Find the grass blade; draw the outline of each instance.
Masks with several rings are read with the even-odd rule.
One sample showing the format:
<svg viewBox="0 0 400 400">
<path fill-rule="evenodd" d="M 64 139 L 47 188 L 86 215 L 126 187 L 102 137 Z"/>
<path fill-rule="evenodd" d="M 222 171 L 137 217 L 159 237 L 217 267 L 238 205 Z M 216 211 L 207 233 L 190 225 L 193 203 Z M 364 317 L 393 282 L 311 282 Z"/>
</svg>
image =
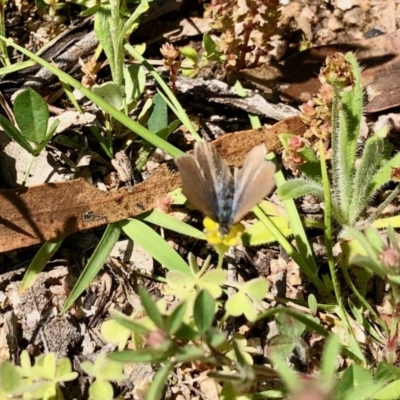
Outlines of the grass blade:
<svg viewBox="0 0 400 400">
<path fill-rule="evenodd" d="M 65 303 L 62 311 L 63 313 L 69 309 L 75 301 L 90 284 L 103 266 L 111 251 L 120 236 L 121 228 L 118 223 L 113 224 L 109 224 L 106 229 L 100 241 L 89 260 Z"/>
</svg>

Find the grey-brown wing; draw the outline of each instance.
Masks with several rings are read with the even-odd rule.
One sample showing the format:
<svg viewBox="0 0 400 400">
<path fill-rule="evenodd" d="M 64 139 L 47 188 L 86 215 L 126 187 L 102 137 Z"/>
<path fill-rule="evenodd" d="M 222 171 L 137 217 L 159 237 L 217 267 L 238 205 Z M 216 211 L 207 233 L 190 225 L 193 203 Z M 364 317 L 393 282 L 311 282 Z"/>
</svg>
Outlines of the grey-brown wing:
<svg viewBox="0 0 400 400">
<path fill-rule="evenodd" d="M 235 192 L 233 204 L 233 222 L 237 222 L 241 219 L 274 188 L 275 184 L 274 178 L 275 168 L 273 163 L 265 160 L 266 149 L 263 144 L 255 147 L 250 151 L 246 157 L 242 168 L 235 173 Z"/>
<path fill-rule="evenodd" d="M 226 226 L 231 223 L 233 199 L 234 195 L 234 180 L 228 166 L 213 145 L 207 142 L 200 142 L 196 144 L 195 151 L 195 157 L 202 171 L 205 181 L 210 183 L 213 188 L 209 188 L 210 196 L 212 195 L 214 200 L 214 213 L 216 217 L 214 220 Z"/>
<path fill-rule="evenodd" d="M 216 216 L 214 210 L 213 197 L 213 193 L 210 193 L 210 187 L 205 180 L 201 170 L 194 157 L 188 155 L 177 158 L 175 161 L 180 173 L 182 184 L 182 192 L 191 203 L 200 211 L 205 215 L 215 220 Z M 211 191 L 213 188 L 211 185 Z"/>
</svg>

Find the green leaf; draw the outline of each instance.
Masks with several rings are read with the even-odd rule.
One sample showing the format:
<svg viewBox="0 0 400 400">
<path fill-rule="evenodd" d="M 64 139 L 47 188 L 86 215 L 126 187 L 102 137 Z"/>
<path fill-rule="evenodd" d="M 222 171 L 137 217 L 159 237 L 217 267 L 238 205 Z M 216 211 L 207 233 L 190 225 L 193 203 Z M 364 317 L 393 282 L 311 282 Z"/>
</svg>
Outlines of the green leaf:
<svg viewBox="0 0 400 400">
<path fill-rule="evenodd" d="M 77 372 L 72 371 L 72 365 L 70 359 L 66 357 L 64 357 L 59 360 L 57 367 L 56 376 L 58 382 L 62 382 L 69 381 L 73 380 L 77 378 L 78 374 Z"/>
<path fill-rule="evenodd" d="M 11 392 L 19 387 L 22 381 L 17 369 L 11 362 L 7 361 L 2 361 L 0 364 L 0 396 L 2 390 L 6 393 Z"/>
<path fill-rule="evenodd" d="M 55 353 L 51 352 L 47 354 L 39 356 L 36 360 L 35 364 L 32 368 L 32 372 L 33 376 L 44 379 L 49 380 L 53 380 L 56 375 L 56 357 Z"/>
<path fill-rule="evenodd" d="M 125 363 L 157 363 L 166 361 L 171 354 L 171 350 L 163 351 L 157 350 L 150 348 L 144 348 L 142 349 L 133 351 L 129 350 L 122 351 L 109 354 L 108 357 L 109 359 Z"/>
<path fill-rule="evenodd" d="M 118 110 L 121 110 L 123 106 L 123 90 L 122 86 L 116 83 L 112 82 L 106 82 L 100 85 L 94 85 L 92 88 L 92 92 L 96 94 L 96 95 L 100 97 L 109 104 Z"/>
<path fill-rule="evenodd" d="M 308 278 L 316 287 L 320 294 L 325 295 L 328 290 L 318 276 L 318 269 L 311 245 L 305 230 L 305 227 L 324 228 L 323 223 L 312 221 L 309 219 L 302 220 L 297 209 L 297 207 L 293 199 L 289 199 L 287 200 L 283 200 L 284 207 L 289 221 L 289 225 L 293 233 L 297 246 L 299 256 L 296 256 L 296 252 L 292 250 L 289 253 L 299 265 L 301 270 L 305 273 Z M 286 182 L 282 171 L 277 171 L 274 176 L 278 189 Z M 283 244 L 281 240 L 281 246 Z M 286 244 L 285 247 L 289 247 Z"/>
<path fill-rule="evenodd" d="M 380 382 L 386 383 L 396 378 L 400 379 L 400 368 L 385 362 L 380 362 L 376 368 L 375 379 Z"/>
<path fill-rule="evenodd" d="M 160 93 L 164 98 L 167 104 L 196 140 L 201 140 L 201 138 L 194 127 L 182 106 L 174 95 L 169 87 L 151 65 L 147 61 L 144 57 L 129 44 L 125 44 L 124 47 L 128 52 L 131 55 L 137 60 L 148 70 L 150 74 L 157 82 L 165 94 Z M 175 150 L 175 155 L 173 156 L 178 156 Z M 147 140 L 152 144 L 151 140 Z M 145 136 L 140 135 L 145 139 Z M 157 146 L 161 148 L 163 146 Z"/>
<path fill-rule="evenodd" d="M 196 50 L 194 48 L 190 47 L 185 47 L 181 49 L 180 50 L 181 54 L 189 60 L 190 60 L 191 64 L 193 65 L 197 65 L 198 63 L 198 54 Z"/>
<path fill-rule="evenodd" d="M 60 122 L 58 119 L 55 119 L 46 134 L 46 136 L 43 141 L 39 144 L 38 145 L 35 149 L 34 155 L 39 155 L 40 153 L 43 149 L 48 143 L 52 138 Z"/>
<path fill-rule="evenodd" d="M 57 239 L 44 243 L 34 257 L 24 275 L 21 285 L 19 289 L 20 293 L 24 293 L 26 290 L 32 286 L 41 272 L 42 272 L 50 258 L 52 257 L 59 248 L 63 241 L 64 237 L 62 237 Z"/>
<path fill-rule="evenodd" d="M 352 169 L 355 164 L 357 146 L 357 142 L 360 132 L 361 120 L 363 113 L 363 90 L 361 82 L 361 72 L 360 67 L 354 53 L 348 52 L 345 56 L 346 60 L 351 64 L 354 81 L 354 85 L 353 90 L 348 91 L 344 90 L 341 94 L 342 100 L 341 100 L 346 122 L 346 132 L 342 132 L 343 137 L 346 141 L 348 154 L 348 164 Z"/>
<path fill-rule="evenodd" d="M 204 351 L 200 348 L 195 347 L 192 345 L 185 345 L 187 346 L 180 347 L 178 352 L 174 355 L 174 361 L 181 363 L 197 362 L 200 360 L 204 357 Z"/>
<path fill-rule="evenodd" d="M 107 358 L 104 358 L 99 366 L 99 371 L 102 373 L 96 377 L 106 380 L 118 382 L 127 379 L 127 376 L 123 374 L 124 366 L 123 364 Z"/>
<path fill-rule="evenodd" d="M 250 297 L 256 301 L 260 301 L 264 298 L 268 291 L 269 287 L 269 285 L 268 281 L 264 278 L 255 278 L 245 283 L 241 288 L 241 290 L 245 291 Z"/>
<path fill-rule="evenodd" d="M 34 150 L 30 143 L 29 142 L 18 129 L 13 126 L 4 116 L 0 115 L 0 125 L 4 130 L 8 136 L 21 146 L 23 148 L 32 154 L 34 154 Z"/>
<path fill-rule="evenodd" d="M 136 7 L 133 13 L 131 13 L 130 17 L 126 20 L 121 30 L 119 37 L 119 45 L 122 47 L 123 40 L 126 39 L 128 40 L 128 36 L 135 30 L 136 30 L 139 25 L 138 21 L 141 15 L 148 11 L 149 7 L 148 1 L 146 0 L 140 0 L 139 4 Z"/>
<path fill-rule="evenodd" d="M 268 290 L 269 285 L 267 280 L 263 278 L 257 278 L 247 282 L 239 288 L 239 291 L 230 298 L 228 300 L 225 305 L 225 309 L 227 314 L 231 316 L 239 316 L 244 314 L 249 321 L 255 321 L 257 317 L 256 305 L 253 303 L 257 303 L 263 299 L 266 294 Z"/>
<path fill-rule="evenodd" d="M 156 374 L 153 378 L 153 380 L 146 397 L 147 400 L 161 400 L 163 397 L 164 388 L 165 388 L 169 374 L 170 374 L 175 366 L 171 363 L 166 363 Z"/>
<path fill-rule="evenodd" d="M 175 337 L 177 340 L 188 341 L 194 341 L 199 338 L 199 336 L 198 332 L 188 325 L 184 323 L 182 323 L 178 330 L 175 333 Z"/>
<path fill-rule="evenodd" d="M 197 296 L 195 300 L 193 311 L 195 324 L 198 329 L 200 333 L 206 332 L 212 325 L 214 319 L 215 301 L 208 291 L 202 290 Z"/>
<path fill-rule="evenodd" d="M 155 146 L 165 151 L 173 157 L 184 155 L 184 153 L 166 141 L 153 134 L 137 122 L 130 117 L 119 111 L 111 106 L 101 98 L 95 94 L 69 75 L 43 59 L 31 52 L 4 37 L 0 35 L 0 40 L 7 42 L 8 45 L 16 49 L 23 54 L 27 56 L 57 76 L 61 80 L 78 90 L 116 120 Z M 184 122 L 186 126 L 190 126 L 191 133 L 200 140 L 196 131 L 191 124 L 189 119 L 185 113 Z M 158 75 L 158 78 L 165 86 L 169 90 L 168 86 L 162 80 Z M 130 52 L 135 50 L 128 46 Z M 135 51 L 135 56 L 139 56 L 141 55 Z M 147 64 L 150 68 L 152 67 Z"/>
<path fill-rule="evenodd" d="M 113 153 L 112 146 L 109 147 L 107 140 L 100 132 L 98 127 L 96 126 L 91 126 L 90 129 L 92 133 L 99 143 L 101 147 L 107 156 L 111 159 L 113 159 Z"/>
<path fill-rule="evenodd" d="M 317 314 L 318 306 L 316 298 L 314 294 L 310 294 L 307 299 L 307 302 L 311 313 L 314 317 Z"/>
<path fill-rule="evenodd" d="M 384 140 L 376 136 L 374 136 L 368 139 L 363 150 L 362 156 L 355 175 L 351 192 L 352 193 L 350 203 L 350 207 L 348 211 L 348 221 L 349 225 L 353 225 L 358 220 L 360 215 L 367 205 L 370 195 L 368 190 L 371 181 L 378 169 L 385 152 L 385 145 Z"/>
<path fill-rule="evenodd" d="M 136 217 L 135 218 L 170 230 L 187 236 L 202 240 L 205 240 L 205 234 L 201 231 L 195 228 L 190 225 L 183 222 L 170 215 L 161 212 L 156 210 L 152 210 Z"/>
<path fill-rule="evenodd" d="M 140 287 L 139 292 L 139 293 L 143 307 L 145 310 L 148 316 L 154 323 L 158 328 L 162 330 L 165 328 L 164 325 L 164 320 L 155 303 L 145 289 L 141 288 Z"/>
<path fill-rule="evenodd" d="M 205 51 L 205 56 L 207 60 L 212 61 L 220 61 L 221 57 L 218 45 L 217 44 L 211 37 L 209 34 L 205 33 L 203 36 L 203 43 Z"/>
<path fill-rule="evenodd" d="M 276 319 L 276 323 L 280 333 L 289 337 L 294 338 L 299 338 L 304 333 L 305 329 L 305 325 L 301 322 L 295 318 L 287 314 L 283 313 L 279 313 Z"/>
<path fill-rule="evenodd" d="M 64 312 L 70 308 L 74 302 L 90 284 L 103 266 L 111 251 L 120 236 L 121 228 L 117 223 L 108 225 L 100 241 L 89 260 L 88 263 L 79 277 L 64 305 L 62 312 Z"/>
<path fill-rule="evenodd" d="M 130 220 L 119 223 L 125 234 L 137 243 L 155 259 L 170 271 L 175 270 L 180 271 L 190 276 L 190 271 L 189 267 L 177 252 L 162 238 L 152 229 L 141 221 L 134 219 L 130 219 Z"/>
<path fill-rule="evenodd" d="M 258 315 L 254 309 L 254 305 L 248 297 L 243 291 L 239 291 L 239 292 L 235 294 L 230 298 L 226 301 L 225 308 L 226 313 L 230 316 L 237 317 L 245 313 L 246 318 L 250 321 L 254 321 Z"/>
<path fill-rule="evenodd" d="M 46 136 L 49 117 L 49 113 L 47 104 L 39 94 L 33 90 L 29 88 L 20 93 L 15 100 L 13 109 L 14 111 L 16 121 L 21 132 L 26 139 L 36 144 L 40 144 L 45 140 Z"/>
<path fill-rule="evenodd" d="M 213 299 L 219 298 L 222 294 L 222 290 L 221 286 L 223 286 L 227 279 L 227 272 L 221 269 L 216 270 L 210 270 L 205 272 L 197 281 L 197 288 L 207 290 Z M 208 311 L 211 312 L 211 309 Z"/>
<path fill-rule="evenodd" d="M 322 368 L 321 366 L 322 374 L 322 380 L 324 384 L 333 383 L 335 379 L 336 369 L 336 362 L 337 358 L 340 354 L 341 346 L 340 340 L 338 336 L 332 333 L 328 338 L 325 344 L 324 349 L 322 356 Z"/>
<path fill-rule="evenodd" d="M 366 386 L 374 382 L 370 372 L 363 368 L 355 364 L 353 364 L 345 370 L 340 380 L 336 386 L 336 392 L 339 398 L 343 398 L 345 393 L 350 391 L 351 389 L 360 388 L 365 385 Z"/>
<path fill-rule="evenodd" d="M 148 122 L 148 129 L 152 132 L 157 132 L 168 127 L 168 114 L 167 105 L 162 96 L 158 93 L 156 93 L 153 98 L 153 106 Z"/>
<path fill-rule="evenodd" d="M 9 74 L 23 70 L 35 65 L 35 62 L 31 60 L 26 60 L 28 61 L 20 61 L 11 65 L 0 68 L 0 76 L 4 76 Z"/>
<path fill-rule="evenodd" d="M 347 233 L 348 232 L 362 247 L 366 253 L 372 260 L 377 261 L 378 261 L 374 249 L 369 242 L 365 236 L 358 230 L 354 228 L 349 227 L 345 227 Z"/>
<path fill-rule="evenodd" d="M 138 100 L 143 93 L 145 88 L 146 82 L 146 75 L 143 67 L 139 65 L 134 64 L 124 68 L 123 72 L 124 72 L 125 91 L 126 99 L 128 104 L 135 100 Z"/>
<path fill-rule="evenodd" d="M 165 325 L 166 325 L 167 332 L 171 335 L 174 335 L 177 331 L 181 329 L 182 325 L 182 322 L 186 312 L 187 307 L 187 303 L 186 302 L 182 302 L 175 308 L 169 317 L 168 317 Z"/>
<path fill-rule="evenodd" d="M 135 321 L 121 313 L 115 310 L 110 310 L 111 317 L 120 325 L 126 328 L 135 333 L 145 335 L 149 333 L 149 329 L 145 327 L 141 324 Z"/>
<path fill-rule="evenodd" d="M 262 222 L 258 221 L 248 228 L 245 231 L 242 236 L 242 241 L 244 246 L 258 246 L 264 244 L 268 244 L 276 242 L 277 240 L 270 230 L 268 230 Z M 286 237 L 293 235 L 292 229 L 291 228 L 287 217 L 270 217 L 271 220 L 281 233 Z"/>
<path fill-rule="evenodd" d="M 115 53 L 116 49 L 114 48 L 113 37 L 111 34 L 111 28 L 110 24 L 111 14 L 109 7 L 102 6 L 98 8 L 98 9 L 95 15 L 94 29 L 96 36 L 100 43 L 103 48 L 110 66 L 111 72 L 114 79 L 115 79 L 117 66 L 116 63 L 116 55 Z M 119 31 L 118 27 L 114 27 L 114 37 Z M 118 32 L 115 32 L 115 29 L 118 29 Z"/>
<path fill-rule="evenodd" d="M 286 386 L 289 390 L 293 392 L 297 391 L 300 386 L 301 388 L 301 382 L 299 377 L 297 373 L 293 369 L 289 367 L 285 361 L 285 356 L 276 351 L 270 355 L 271 360 L 273 361 L 274 369 L 276 369 L 283 380 Z"/>
<path fill-rule="evenodd" d="M 314 181 L 306 179 L 300 178 L 296 178 L 286 182 L 278 188 L 278 194 L 281 199 L 284 200 L 296 198 L 303 196 L 309 195 L 313 195 L 319 199 L 323 199 L 323 189 L 321 183 Z"/>
<path fill-rule="evenodd" d="M 126 328 L 114 320 L 109 320 L 104 322 L 101 326 L 101 333 L 104 338 L 107 342 L 112 343 L 118 345 L 118 350 L 123 350 L 125 347 L 129 339 L 132 335 L 131 329 Z"/>
<path fill-rule="evenodd" d="M 296 341 L 297 339 L 291 336 L 288 336 L 284 334 L 279 334 L 272 337 L 268 342 L 268 357 L 270 357 L 274 354 L 278 353 L 281 356 L 285 357 L 289 357 L 293 352 L 296 345 Z"/>
<path fill-rule="evenodd" d="M 114 396 L 114 394 L 112 386 L 109 382 L 101 380 L 102 381 L 96 380 L 90 385 L 89 389 L 89 393 L 90 399 L 97 400 L 113 400 Z"/>
<path fill-rule="evenodd" d="M 397 153 L 389 160 L 377 171 L 372 180 L 369 188 L 368 193 L 369 198 L 378 190 L 384 185 L 391 181 L 393 168 L 400 167 L 400 153 Z"/>
</svg>

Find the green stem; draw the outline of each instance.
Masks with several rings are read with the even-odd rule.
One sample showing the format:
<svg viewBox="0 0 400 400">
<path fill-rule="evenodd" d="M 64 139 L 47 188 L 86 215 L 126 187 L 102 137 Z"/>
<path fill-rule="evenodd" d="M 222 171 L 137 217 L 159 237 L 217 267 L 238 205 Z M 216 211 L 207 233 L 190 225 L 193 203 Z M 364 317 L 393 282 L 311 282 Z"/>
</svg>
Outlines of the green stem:
<svg viewBox="0 0 400 400">
<path fill-rule="evenodd" d="M 392 192 L 377 208 L 366 221 L 366 225 L 372 223 L 391 202 L 397 197 L 400 192 L 400 184 L 397 185 L 397 186 Z"/>
<path fill-rule="evenodd" d="M 218 258 L 219 256 L 218 260 L 217 269 L 221 269 L 223 265 L 224 255 L 223 253 L 219 253 L 218 251 Z"/>
<path fill-rule="evenodd" d="M 320 156 L 321 172 L 324 191 L 324 207 L 325 205 L 324 216 L 325 246 L 327 254 L 329 268 L 334 291 L 338 307 L 337 311 L 340 318 L 342 318 L 345 329 L 349 338 L 349 342 L 358 347 L 357 349 L 359 354 L 355 354 L 356 357 L 362 356 L 361 350 L 360 350 L 350 324 L 346 310 L 343 304 L 340 285 L 335 266 L 335 262 L 333 252 L 333 240 L 332 217 L 332 207 L 330 186 L 326 164 L 324 147 L 322 141 L 320 141 L 319 152 Z"/>
<path fill-rule="evenodd" d="M 325 240 L 325 244 L 330 272 L 337 304 L 342 308 L 342 302 L 340 286 L 338 280 L 335 268 L 335 263 L 333 253 L 333 241 L 332 218 L 332 206 L 330 188 L 329 179 L 326 166 L 325 154 L 322 141 L 320 141 L 320 160 L 321 166 L 322 180 L 324 191 L 324 222 Z"/>
<path fill-rule="evenodd" d="M 173 157 L 183 156 L 185 153 L 159 137 L 135 121 L 130 117 L 119 111 L 102 98 L 83 86 L 83 85 L 66 73 L 58 69 L 58 68 L 10 40 L 0 35 L 0 41 L 4 42 L 9 46 L 14 48 L 54 74 L 60 79 L 79 91 L 96 104 L 115 119 L 134 132 L 148 142 L 170 154 Z"/>
<path fill-rule="evenodd" d="M 29 180 L 29 175 L 33 165 L 34 159 L 37 157 L 33 156 L 32 155 L 30 162 L 28 166 L 28 168 L 25 174 L 24 179 L 22 183 L 22 186 L 25 186 L 27 182 L 28 178 Z"/>
<path fill-rule="evenodd" d="M 254 114 L 248 113 L 249 121 L 250 119 L 251 126 L 253 129 L 257 129 L 261 127 L 261 123 L 259 118 L 258 116 Z M 244 98 L 247 97 L 247 94 L 240 81 L 237 80 L 234 85 L 234 87 L 238 95 Z"/>
<path fill-rule="evenodd" d="M 169 87 L 160 76 L 156 71 L 147 61 L 144 57 L 140 54 L 129 44 L 125 44 L 125 49 L 137 60 L 148 70 L 150 74 L 157 82 L 163 90 L 166 95 L 168 99 L 167 104 L 169 104 L 171 108 L 176 115 L 190 132 L 197 141 L 201 141 L 202 139 L 197 132 L 186 113 L 177 99 Z"/>
<path fill-rule="evenodd" d="M 382 320 L 372 307 L 361 294 L 353 283 L 348 273 L 347 264 L 346 266 L 344 260 L 341 267 L 346 282 L 357 297 L 363 306 L 374 316 L 375 320 L 381 327 L 385 332 L 387 334 L 388 334 L 388 330 L 387 326 Z"/>
<path fill-rule="evenodd" d="M 6 1 L 4 0 L 0 0 L 0 35 L 4 36 L 4 38 L 6 34 L 5 27 L 5 11 Z M 1 42 L 0 45 L 0 59 L 3 65 L 6 66 L 10 66 L 11 64 L 9 58 L 7 49 L 7 45 L 5 42 Z"/>
<path fill-rule="evenodd" d="M 311 269 L 308 264 L 303 258 L 293 247 L 288 241 L 285 237 L 275 225 L 271 219 L 266 215 L 264 213 L 259 206 L 255 206 L 252 210 L 257 217 L 266 227 L 276 239 L 288 255 L 299 265 L 301 269 L 307 276 L 310 280 L 321 293 L 326 293 L 326 287 L 320 279 Z"/>
</svg>

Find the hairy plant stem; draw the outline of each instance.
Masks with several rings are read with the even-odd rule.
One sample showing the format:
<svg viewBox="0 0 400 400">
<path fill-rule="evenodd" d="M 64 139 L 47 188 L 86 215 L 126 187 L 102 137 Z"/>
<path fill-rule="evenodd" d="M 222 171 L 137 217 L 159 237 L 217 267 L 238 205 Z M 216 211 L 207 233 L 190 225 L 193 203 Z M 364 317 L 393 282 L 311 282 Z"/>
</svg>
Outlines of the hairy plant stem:
<svg viewBox="0 0 400 400">
<path fill-rule="evenodd" d="M 365 224 L 371 224 L 375 219 L 379 217 L 379 216 L 386 207 L 399 195 L 400 191 L 400 182 L 395 189 L 392 192 L 385 200 L 385 201 L 380 204 L 367 220 Z"/>
<path fill-rule="evenodd" d="M 343 304 L 340 285 L 335 266 L 335 262 L 333 252 L 333 240 L 332 217 L 332 207 L 330 187 L 323 145 L 321 140 L 319 149 L 321 168 L 322 180 L 324 191 L 324 202 L 325 206 L 324 217 L 325 244 L 327 255 L 329 268 L 332 282 L 337 304 L 337 311 L 339 316 L 342 320 L 345 327 L 346 332 L 349 339 L 349 343 L 353 344 L 352 350 L 354 350 L 354 346 L 357 346 L 358 354 L 353 354 L 357 357 L 362 356 L 361 351 L 354 336 L 346 310 Z"/>
</svg>

